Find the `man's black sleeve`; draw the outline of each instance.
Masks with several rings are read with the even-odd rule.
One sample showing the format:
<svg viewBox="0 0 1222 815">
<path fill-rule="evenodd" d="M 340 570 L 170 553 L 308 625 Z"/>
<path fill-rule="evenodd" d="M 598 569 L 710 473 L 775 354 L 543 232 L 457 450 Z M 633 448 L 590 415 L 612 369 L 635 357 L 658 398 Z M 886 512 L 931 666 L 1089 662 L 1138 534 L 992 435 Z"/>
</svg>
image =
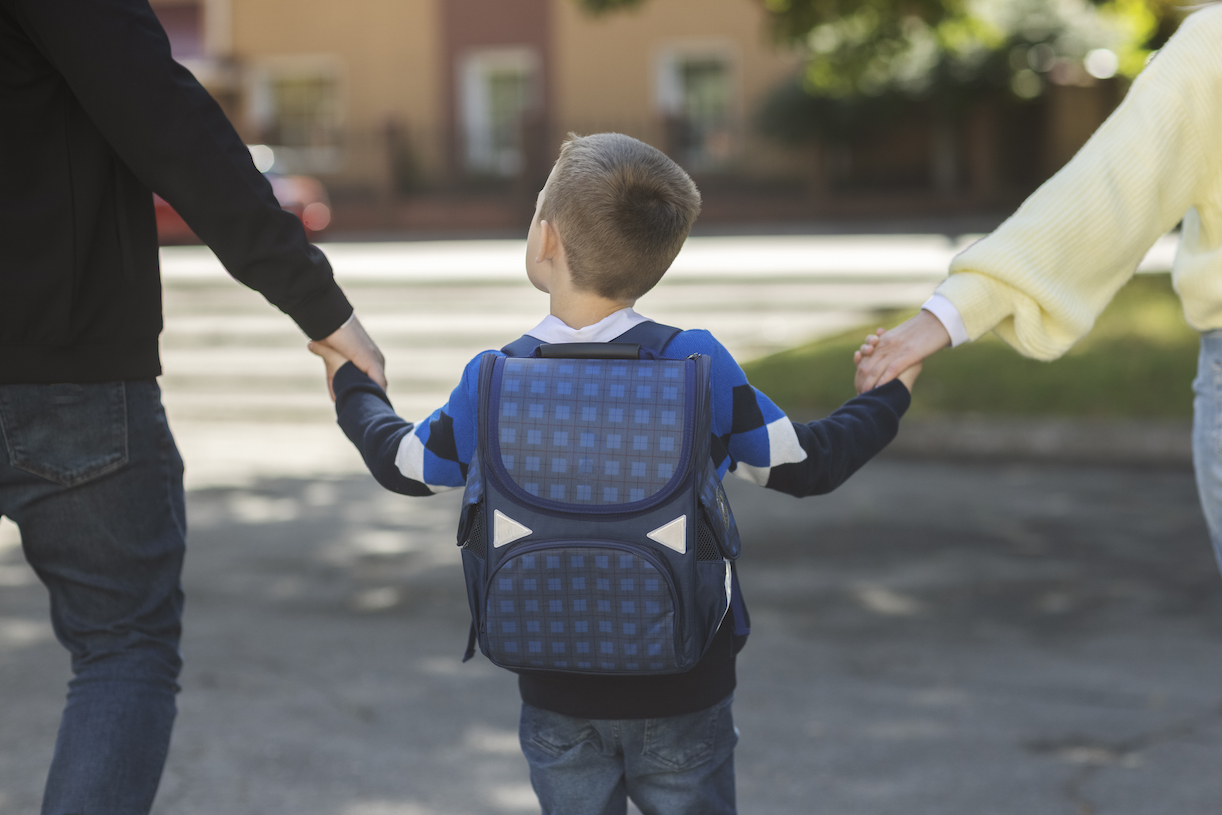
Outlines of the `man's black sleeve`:
<svg viewBox="0 0 1222 815">
<path fill-rule="evenodd" d="M 254 166 L 250 154 L 221 110 L 190 72 L 172 60 L 168 39 L 146 0 L 10 0 L 29 37 L 64 78 L 74 95 L 113 150 L 144 184 L 168 201 L 236 279 L 262 293 L 270 302 L 292 317 L 311 339 L 321 339 L 340 327 L 353 311 L 336 282 L 324 254 L 309 243 L 297 217 L 281 208 L 268 182 Z"/>
</svg>

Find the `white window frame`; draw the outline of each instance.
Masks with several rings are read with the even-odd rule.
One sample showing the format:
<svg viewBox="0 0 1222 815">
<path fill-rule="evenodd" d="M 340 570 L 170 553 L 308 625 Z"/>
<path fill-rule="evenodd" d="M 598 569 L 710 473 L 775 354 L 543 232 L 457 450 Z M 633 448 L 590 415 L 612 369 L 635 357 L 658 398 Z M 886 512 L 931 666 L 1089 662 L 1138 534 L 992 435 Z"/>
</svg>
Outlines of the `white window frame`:
<svg viewBox="0 0 1222 815">
<path fill-rule="evenodd" d="M 347 91 L 343 61 L 335 56 L 326 54 L 288 55 L 263 58 L 253 65 L 247 74 L 247 119 L 257 131 L 262 132 L 270 125 L 275 114 L 272 86 L 278 80 L 308 77 L 324 77 L 332 82 L 335 92 L 333 120 L 330 124 L 336 134 L 336 143 L 322 146 L 300 146 L 270 145 L 275 151 L 275 162 L 271 171 L 277 173 L 325 174 L 337 172 L 343 166 L 342 135 L 344 129 Z"/>
<path fill-rule="evenodd" d="M 492 139 L 491 108 L 486 78 L 491 71 L 500 70 L 520 71 L 529 77 L 530 96 L 523 111 L 538 110 L 542 104 L 541 61 L 537 50 L 530 46 L 505 47 L 473 49 L 460 56 L 457 67 L 460 125 L 464 148 L 463 153 L 464 166 L 467 170 L 510 176 L 519 171 L 522 158 L 520 148 L 514 160 L 497 154 Z"/>
<path fill-rule="evenodd" d="M 737 44 L 732 40 L 721 38 L 690 38 L 663 42 L 656 50 L 654 61 L 654 98 L 655 108 L 663 117 L 676 117 L 682 115 L 684 104 L 683 92 L 680 79 L 680 66 L 687 61 L 716 59 L 726 65 L 728 76 L 727 124 L 733 126 L 741 117 L 742 94 L 741 61 Z"/>
<path fill-rule="evenodd" d="M 690 38 L 678 40 L 669 40 L 659 45 L 655 55 L 655 79 L 654 92 L 655 104 L 660 113 L 674 115 L 681 111 L 683 100 L 679 80 L 678 65 L 688 60 L 716 58 L 724 61 L 729 70 L 731 94 L 730 107 L 732 114 L 737 115 L 742 98 L 741 87 L 739 50 L 735 41 L 719 38 Z"/>
</svg>

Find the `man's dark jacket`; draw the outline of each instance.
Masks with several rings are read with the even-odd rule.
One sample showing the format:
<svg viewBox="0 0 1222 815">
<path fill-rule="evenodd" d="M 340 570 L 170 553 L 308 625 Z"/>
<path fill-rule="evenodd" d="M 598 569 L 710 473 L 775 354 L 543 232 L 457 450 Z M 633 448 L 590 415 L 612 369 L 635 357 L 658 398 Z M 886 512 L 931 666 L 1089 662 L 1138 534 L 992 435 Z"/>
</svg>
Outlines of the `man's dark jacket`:
<svg viewBox="0 0 1222 815">
<path fill-rule="evenodd" d="M 353 313 L 321 252 L 309 244 L 298 218 L 283 210 L 222 111 L 188 71 L 172 60 L 167 36 L 145 0 L 0 0 L 0 384 L 104 381 L 155 377 L 160 373 L 158 338 L 162 325 L 160 274 L 151 190 L 166 198 L 236 279 L 252 287 L 293 318 L 311 339 L 326 337 Z"/>
</svg>

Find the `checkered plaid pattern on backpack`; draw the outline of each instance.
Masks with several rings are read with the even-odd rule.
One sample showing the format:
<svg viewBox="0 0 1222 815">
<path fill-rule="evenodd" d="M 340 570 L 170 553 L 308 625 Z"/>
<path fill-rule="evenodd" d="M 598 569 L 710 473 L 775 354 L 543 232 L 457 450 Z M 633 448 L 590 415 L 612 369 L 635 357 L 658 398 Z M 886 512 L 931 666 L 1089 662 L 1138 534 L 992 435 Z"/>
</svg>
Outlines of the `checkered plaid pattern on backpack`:
<svg viewBox="0 0 1222 815">
<path fill-rule="evenodd" d="M 684 361 L 557 360 L 506 358 L 497 399 L 497 441 L 502 462 L 511 479 L 530 495 L 569 504 L 588 505 L 618 504 L 644 500 L 664 488 L 680 465 L 685 429 L 685 390 Z"/>
<path fill-rule="evenodd" d="M 676 668 L 674 645 L 674 602 L 666 579 L 647 559 L 618 549 L 582 546 L 549 548 L 509 558 L 491 579 L 486 604 L 486 629 L 490 656 L 501 666 L 609 672 L 661 671 Z"/>
</svg>

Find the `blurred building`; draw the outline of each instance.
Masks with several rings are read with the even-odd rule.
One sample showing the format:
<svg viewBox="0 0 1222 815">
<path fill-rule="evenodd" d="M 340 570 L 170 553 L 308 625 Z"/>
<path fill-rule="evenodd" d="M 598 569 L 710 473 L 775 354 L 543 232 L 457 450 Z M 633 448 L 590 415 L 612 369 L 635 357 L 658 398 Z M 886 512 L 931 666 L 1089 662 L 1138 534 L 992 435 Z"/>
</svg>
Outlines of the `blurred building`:
<svg viewBox="0 0 1222 815">
<path fill-rule="evenodd" d="M 248 143 L 271 146 L 276 171 L 316 175 L 330 187 L 339 228 L 506 228 L 519 225 L 565 134 L 617 129 L 664 149 L 697 177 L 706 193 L 706 220 L 793 220 L 818 215 L 924 212 L 932 201 L 947 211 L 967 209 L 1031 186 L 1069 156 L 1110 110 L 1110 96 L 1075 88 L 1053 93 L 1021 135 L 1022 161 L 1039 167 L 1027 178 L 1003 171 L 1014 128 L 992 115 L 966 122 L 947 144 L 922 121 L 833 154 L 813 148 L 784 148 L 758 134 L 753 120 L 764 98 L 801 69 L 801 55 L 781 51 L 769 41 L 764 4 L 753 0 L 650 0 L 635 8 L 596 18 L 568 0 L 152 0 L 176 53 L 220 102 Z"/>
</svg>

